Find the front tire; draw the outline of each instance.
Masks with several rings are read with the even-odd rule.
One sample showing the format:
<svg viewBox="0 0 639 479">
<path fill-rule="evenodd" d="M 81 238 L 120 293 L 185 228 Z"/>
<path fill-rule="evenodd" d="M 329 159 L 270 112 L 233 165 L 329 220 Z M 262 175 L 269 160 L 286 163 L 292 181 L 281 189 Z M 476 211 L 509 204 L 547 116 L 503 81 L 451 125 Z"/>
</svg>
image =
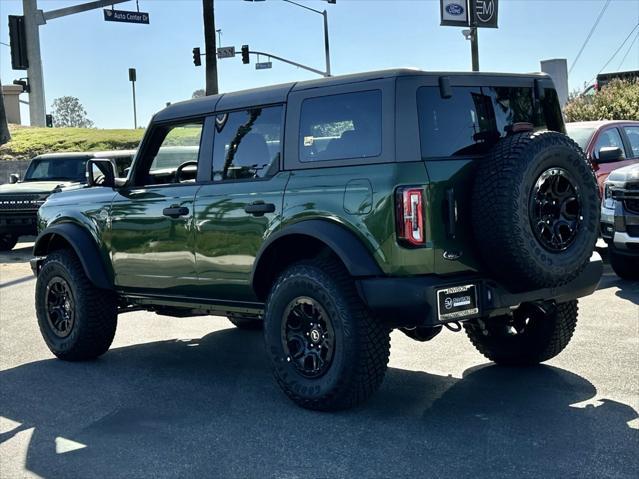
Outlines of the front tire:
<svg viewBox="0 0 639 479">
<path fill-rule="evenodd" d="M 268 298 L 264 322 L 264 331 L 266 347 L 277 382 L 290 399 L 302 407 L 315 410 L 334 410 L 347 409 L 363 402 L 377 390 L 383 379 L 387 366 L 390 349 L 389 329 L 371 317 L 356 291 L 352 280 L 341 264 L 333 259 L 302 262 L 295 264 L 284 271 L 274 285 Z"/>
<path fill-rule="evenodd" d="M 16 245 L 18 240 L 18 236 L 11 234 L 0 234 L 0 251 L 4 252 L 12 250 Z"/>
<path fill-rule="evenodd" d="M 38 275 L 35 292 L 35 301 L 38 324 L 45 343 L 54 355 L 63 360 L 75 361 L 93 359 L 105 353 L 109 348 L 113 340 L 117 325 L 117 301 L 114 293 L 94 286 L 87 277 L 77 256 L 69 250 L 59 250 L 48 255 Z"/>
<path fill-rule="evenodd" d="M 545 310 L 533 305 L 525 305 L 521 307 L 512 314 L 469 322 L 464 325 L 467 336 L 478 351 L 490 360 L 501 365 L 514 366 L 522 366 L 533 365 L 551 359 L 560 353 L 569 343 L 575 330 L 578 313 L 577 300 L 551 306 Z"/>
</svg>

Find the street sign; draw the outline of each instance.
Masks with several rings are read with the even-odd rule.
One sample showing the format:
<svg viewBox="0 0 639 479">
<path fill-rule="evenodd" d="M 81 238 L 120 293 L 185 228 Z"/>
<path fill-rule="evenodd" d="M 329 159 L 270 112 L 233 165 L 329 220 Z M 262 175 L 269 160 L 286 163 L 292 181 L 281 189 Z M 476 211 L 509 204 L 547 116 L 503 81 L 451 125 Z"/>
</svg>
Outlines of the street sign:
<svg viewBox="0 0 639 479">
<path fill-rule="evenodd" d="M 129 23 L 144 24 L 149 24 L 149 14 L 145 12 L 127 11 L 111 9 L 104 9 L 104 21 L 119 22 Z"/>
<path fill-rule="evenodd" d="M 218 59 L 228 58 L 235 57 L 235 49 L 234 45 L 229 47 L 219 47 L 217 50 L 217 55 Z"/>
<path fill-rule="evenodd" d="M 471 22 L 471 26 L 481 28 L 498 28 L 498 0 L 470 0 Z"/>
<path fill-rule="evenodd" d="M 464 27 L 469 25 L 469 18 L 467 4 L 467 0 L 440 0 L 440 5 L 441 21 L 440 25 L 445 26 L 453 26 Z"/>
<path fill-rule="evenodd" d="M 256 70 L 260 70 L 273 68 L 272 67 L 272 62 L 260 62 L 255 64 Z"/>
</svg>

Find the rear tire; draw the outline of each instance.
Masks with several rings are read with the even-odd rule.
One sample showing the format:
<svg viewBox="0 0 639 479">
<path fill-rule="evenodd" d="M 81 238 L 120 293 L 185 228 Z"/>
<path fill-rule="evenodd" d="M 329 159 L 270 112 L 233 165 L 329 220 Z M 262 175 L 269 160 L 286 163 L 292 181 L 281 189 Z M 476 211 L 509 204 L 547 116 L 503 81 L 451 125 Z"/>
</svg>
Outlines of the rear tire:
<svg viewBox="0 0 639 479">
<path fill-rule="evenodd" d="M 556 132 L 544 131 L 513 134 L 499 141 L 486 159 L 478 163 L 472 199 L 472 222 L 478 253 L 485 269 L 496 279 L 511 286 L 513 291 L 550 287 L 566 284 L 578 276 L 588 263 L 594 249 L 599 229 L 600 202 L 597 185 L 593 171 L 582 151 L 569 137 Z"/>
<path fill-rule="evenodd" d="M 609 259 L 612 269 L 620 278 L 628 280 L 639 280 L 639 257 L 621 254 L 617 250 L 611 243 L 608 249 Z"/>
<path fill-rule="evenodd" d="M 94 286 L 87 277 L 77 256 L 69 250 L 58 250 L 48 255 L 38 275 L 35 290 L 35 301 L 38 324 L 45 342 L 53 354 L 62 360 L 76 361 L 96 358 L 108 350 L 113 340 L 117 325 L 117 296 L 111 291 L 100 289 Z"/>
<path fill-rule="evenodd" d="M 4 252 L 12 250 L 18 242 L 18 236 L 10 234 L 0 234 L 0 251 Z"/>
<path fill-rule="evenodd" d="M 272 289 L 267 302 L 264 324 L 264 331 L 266 347 L 277 382 L 290 399 L 302 407 L 315 410 L 337 410 L 350 408 L 368 399 L 380 386 L 386 371 L 390 349 L 390 330 L 370 315 L 357 293 L 351 278 L 340 263 L 333 259 L 300 262 L 290 267 L 281 274 Z"/>
<path fill-rule="evenodd" d="M 550 307 L 545 314 L 539 309 L 532 305 L 520 307 L 513 314 L 468 322 L 464 325 L 467 336 L 478 351 L 488 359 L 498 364 L 512 366 L 522 366 L 533 365 L 550 359 L 556 356 L 567 346 L 571 339 L 577 323 L 578 309 L 577 300 Z"/>
</svg>

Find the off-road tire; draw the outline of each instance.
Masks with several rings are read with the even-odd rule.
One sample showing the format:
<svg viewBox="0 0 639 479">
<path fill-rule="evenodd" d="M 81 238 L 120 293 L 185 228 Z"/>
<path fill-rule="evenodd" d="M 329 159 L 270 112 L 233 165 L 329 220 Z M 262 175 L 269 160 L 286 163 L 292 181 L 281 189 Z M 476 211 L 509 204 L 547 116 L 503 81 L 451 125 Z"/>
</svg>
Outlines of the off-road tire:
<svg viewBox="0 0 639 479">
<path fill-rule="evenodd" d="M 264 323 L 262 319 L 258 317 L 233 315 L 230 315 L 226 317 L 233 325 L 239 329 L 244 330 L 261 330 Z"/>
<path fill-rule="evenodd" d="M 610 264 L 613 270 L 620 278 L 628 280 L 639 280 L 639 257 L 635 256 L 625 255 L 618 252 L 614 245 L 610 244 L 608 250 Z"/>
<path fill-rule="evenodd" d="M 267 301 L 264 323 L 264 332 L 267 353 L 271 361 L 273 372 L 277 382 L 290 399 L 304 408 L 324 411 L 346 409 L 362 403 L 376 391 L 382 382 L 387 366 L 390 349 L 390 330 L 372 317 L 357 294 L 353 281 L 340 262 L 334 258 L 300 262 L 291 266 L 281 274 L 272 288 Z M 309 297 L 319 303 L 330 318 L 334 331 L 335 343 L 334 354 L 328 370 L 321 377 L 309 378 L 302 375 L 288 359 L 282 337 L 284 314 L 288 304 L 301 297 Z"/>
<path fill-rule="evenodd" d="M 10 234 L 0 234 L 0 252 L 10 251 L 14 248 L 18 241 L 18 236 Z"/>
<path fill-rule="evenodd" d="M 578 314 L 578 305 L 576 300 L 549 307 L 547 314 L 543 316 L 537 316 L 530 320 L 521 334 L 507 334 L 506 326 L 510 320 L 509 316 L 502 316 L 468 322 L 464 324 L 465 331 L 471 342 L 480 353 L 490 360 L 500 365 L 515 366 L 527 366 L 537 364 L 557 356 L 570 342 L 576 326 Z"/>
<path fill-rule="evenodd" d="M 71 250 L 58 250 L 48 255 L 38 274 L 35 291 L 36 313 L 40 330 L 45 342 L 53 354 L 62 360 L 75 361 L 94 359 L 105 353 L 109 348 L 113 340 L 117 325 L 117 299 L 113 292 L 95 287 L 87 277 L 77 256 Z M 56 336 L 47 318 L 47 287 L 52 279 L 57 277 L 62 278 L 70 288 L 75 308 L 75 319 L 68 336 L 61 338 Z"/>
<path fill-rule="evenodd" d="M 510 286 L 515 291 L 564 285 L 577 277 L 588 263 L 598 236 L 600 205 L 597 185 L 593 171 L 579 146 L 567 136 L 556 132 L 543 131 L 513 134 L 499 141 L 488 156 L 478 163 L 472 197 L 472 222 L 477 252 L 484 269 L 496 279 Z M 534 233 L 530 211 L 531 197 L 536 183 L 542 174 L 554 168 L 559 168 L 569 173 L 579 191 L 582 218 L 573 240 L 565 250 L 554 251 L 544 246 Z"/>
</svg>

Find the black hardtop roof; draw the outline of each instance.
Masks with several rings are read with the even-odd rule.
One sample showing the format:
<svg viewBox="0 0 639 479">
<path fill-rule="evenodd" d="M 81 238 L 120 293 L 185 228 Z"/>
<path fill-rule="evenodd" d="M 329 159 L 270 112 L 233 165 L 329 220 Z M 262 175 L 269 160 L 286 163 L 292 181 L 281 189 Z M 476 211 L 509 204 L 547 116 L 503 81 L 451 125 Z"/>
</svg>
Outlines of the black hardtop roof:
<svg viewBox="0 0 639 479">
<path fill-rule="evenodd" d="M 550 79 L 548 75 L 541 73 L 518 74 L 508 73 L 468 72 L 428 72 L 416 69 L 404 68 L 393 69 L 367 72 L 329 77 L 311 80 L 281 84 L 208 96 L 172 104 L 160 111 L 154 116 L 153 121 L 165 121 L 208 114 L 215 111 L 239 109 L 254 105 L 265 105 L 285 102 L 289 92 L 329 86 L 334 86 L 352 83 L 356 83 L 380 79 L 411 76 L 425 76 L 438 77 L 442 76 L 455 77 L 477 77 L 494 78 L 498 77 L 535 78 Z"/>
</svg>

